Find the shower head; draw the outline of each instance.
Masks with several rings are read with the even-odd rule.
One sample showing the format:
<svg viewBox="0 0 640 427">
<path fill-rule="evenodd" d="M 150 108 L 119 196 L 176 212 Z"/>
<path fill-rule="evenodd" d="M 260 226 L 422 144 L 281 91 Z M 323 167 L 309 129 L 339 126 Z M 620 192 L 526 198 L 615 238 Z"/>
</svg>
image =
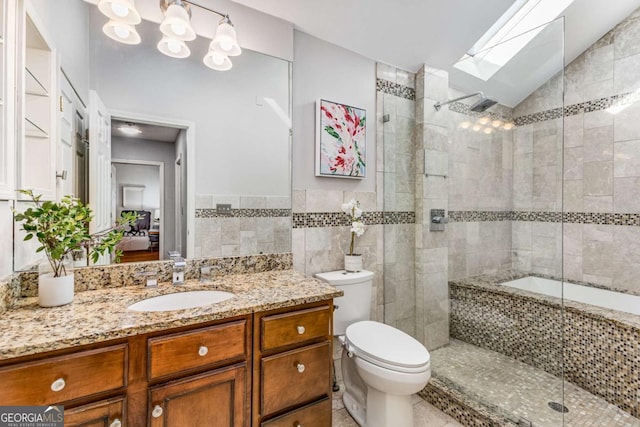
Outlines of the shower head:
<svg viewBox="0 0 640 427">
<path fill-rule="evenodd" d="M 477 102 L 470 106 L 470 110 L 474 112 L 483 112 L 485 111 L 497 103 L 495 100 L 482 96 L 480 100 L 477 101 Z"/>
<path fill-rule="evenodd" d="M 475 96 L 480 96 L 480 100 L 470 106 L 470 110 L 474 112 L 483 112 L 497 103 L 497 101 L 491 99 L 486 97 L 483 92 L 478 92 L 471 94 L 462 96 L 454 99 L 448 100 L 444 102 L 438 102 L 433 106 L 438 112 L 442 106 L 458 101 Z"/>
</svg>

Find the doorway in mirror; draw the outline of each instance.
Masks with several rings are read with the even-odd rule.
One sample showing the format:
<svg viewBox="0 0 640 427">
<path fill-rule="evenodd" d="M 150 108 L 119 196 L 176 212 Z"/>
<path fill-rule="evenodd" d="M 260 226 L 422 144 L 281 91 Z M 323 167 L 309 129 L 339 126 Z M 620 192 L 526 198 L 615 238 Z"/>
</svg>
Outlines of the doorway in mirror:
<svg viewBox="0 0 640 427">
<path fill-rule="evenodd" d="M 120 262 L 134 262 L 166 259 L 168 251 L 181 251 L 187 245 L 183 240 L 182 230 L 186 227 L 184 216 L 180 215 L 181 209 L 187 202 L 183 200 L 186 165 L 182 160 L 186 155 L 186 128 L 168 126 L 164 123 L 145 121 L 120 115 L 111 119 L 111 154 L 115 175 L 112 179 L 116 188 L 112 188 L 112 217 L 116 218 L 128 211 L 137 211 L 140 219 L 125 235 L 118 247 L 124 252 Z"/>
</svg>

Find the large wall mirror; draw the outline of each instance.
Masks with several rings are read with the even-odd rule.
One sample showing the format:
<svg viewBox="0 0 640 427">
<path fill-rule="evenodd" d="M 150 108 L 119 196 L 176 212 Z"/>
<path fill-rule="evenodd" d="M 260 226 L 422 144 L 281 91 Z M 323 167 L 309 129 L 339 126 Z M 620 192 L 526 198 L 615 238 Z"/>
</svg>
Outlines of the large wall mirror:
<svg viewBox="0 0 640 427">
<path fill-rule="evenodd" d="M 151 259 L 166 259 L 170 250 L 191 258 L 288 252 L 291 248 L 290 62 L 248 50 L 233 59 L 233 68 L 227 71 L 215 71 L 205 66 L 202 59 L 208 50 L 210 39 L 199 37 L 188 43 L 192 55 L 184 59 L 171 58 L 158 51 L 157 45 L 161 37 L 158 24 L 144 19 L 136 28 L 141 38 L 141 44 L 126 45 L 108 38 L 101 29 L 108 20 L 92 2 L 81 0 L 30 0 L 35 26 L 52 41 L 57 51 L 60 72 L 58 87 L 62 108 L 59 125 L 60 162 L 67 171 L 67 179 L 57 182 L 58 196 L 72 193 L 89 202 L 97 215 L 107 212 L 100 226 L 107 226 L 124 210 L 148 212 L 147 241 L 130 236 L 123 248 L 128 252 L 141 251 L 156 252 Z M 14 254 L 14 269 L 19 270 L 34 261 L 33 247 L 21 242 L 17 233 Z M 220 18 L 213 14 L 209 19 L 214 26 Z M 224 211 L 220 205 L 230 205 L 232 212 Z M 149 259 L 141 252 L 142 259 L 127 258 L 134 261 Z M 157 0 L 139 0 L 145 2 L 157 4 Z"/>
</svg>

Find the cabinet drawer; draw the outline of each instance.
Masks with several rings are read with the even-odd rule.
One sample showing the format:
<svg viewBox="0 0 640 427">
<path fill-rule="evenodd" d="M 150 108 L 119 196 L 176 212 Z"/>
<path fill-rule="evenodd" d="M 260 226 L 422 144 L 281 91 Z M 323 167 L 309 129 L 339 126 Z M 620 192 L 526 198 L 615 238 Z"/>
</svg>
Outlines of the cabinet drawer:
<svg viewBox="0 0 640 427">
<path fill-rule="evenodd" d="M 261 343 L 261 349 L 264 351 L 284 346 L 300 343 L 320 337 L 328 337 L 330 330 L 330 321 L 331 317 L 330 306 L 323 306 L 313 308 L 275 315 L 266 316 L 261 319 L 262 336 Z"/>
<path fill-rule="evenodd" d="M 46 405 L 64 402 L 102 392 L 118 389 L 127 385 L 127 344 L 122 344 L 105 348 L 81 352 L 74 354 L 49 358 L 43 360 L 25 363 L 0 369 L 0 401 L 4 405 Z"/>
<path fill-rule="evenodd" d="M 243 360 L 247 356 L 246 335 L 246 321 L 243 320 L 200 329 L 192 332 L 180 333 L 161 337 L 148 339 L 149 359 L 149 379 L 154 379 L 192 369 L 224 361 Z"/>
<path fill-rule="evenodd" d="M 330 386 L 330 370 L 331 358 L 329 341 L 263 358 L 261 362 L 262 383 L 261 414 L 265 416 L 298 404 L 306 403 L 329 394 Z"/>
<path fill-rule="evenodd" d="M 125 409 L 125 397 L 117 398 L 106 400 L 64 411 L 64 421 L 65 427 L 99 427 L 126 426 Z"/>
<path fill-rule="evenodd" d="M 331 427 L 332 419 L 332 409 L 331 400 L 327 397 L 320 401 L 303 407 L 287 413 L 281 416 L 265 422 L 261 423 L 261 427 L 295 427 L 299 426 L 310 427 Z"/>
</svg>

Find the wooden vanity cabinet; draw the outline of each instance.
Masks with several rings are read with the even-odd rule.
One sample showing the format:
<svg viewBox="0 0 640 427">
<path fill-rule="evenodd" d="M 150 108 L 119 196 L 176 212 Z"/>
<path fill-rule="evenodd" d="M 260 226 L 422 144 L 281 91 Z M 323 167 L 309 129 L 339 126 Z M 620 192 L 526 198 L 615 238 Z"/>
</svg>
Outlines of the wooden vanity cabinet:
<svg viewBox="0 0 640 427">
<path fill-rule="evenodd" d="M 333 306 L 331 301 L 324 302 L 254 314 L 253 396 L 253 426 L 305 426 L 329 427 L 331 423 L 331 385 L 332 343 L 331 339 Z"/>
<path fill-rule="evenodd" d="M 197 427 L 201 426 L 240 427 L 248 426 L 250 417 L 250 389 L 251 379 L 249 370 L 251 354 L 251 317 L 244 318 L 176 333 L 147 338 L 147 366 L 146 373 L 149 386 L 147 392 L 147 425 L 153 427 Z"/>
<path fill-rule="evenodd" d="M 4 405 L 65 405 L 65 426 L 84 427 L 198 427 L 202 426 L 233 427 L 261 426 L 268 427 L 331 427 L 331 358 L 332 301 L 324 301 L 183 327 L 9 360 L 0 360 L 0 403 Z"/>
</svg>

